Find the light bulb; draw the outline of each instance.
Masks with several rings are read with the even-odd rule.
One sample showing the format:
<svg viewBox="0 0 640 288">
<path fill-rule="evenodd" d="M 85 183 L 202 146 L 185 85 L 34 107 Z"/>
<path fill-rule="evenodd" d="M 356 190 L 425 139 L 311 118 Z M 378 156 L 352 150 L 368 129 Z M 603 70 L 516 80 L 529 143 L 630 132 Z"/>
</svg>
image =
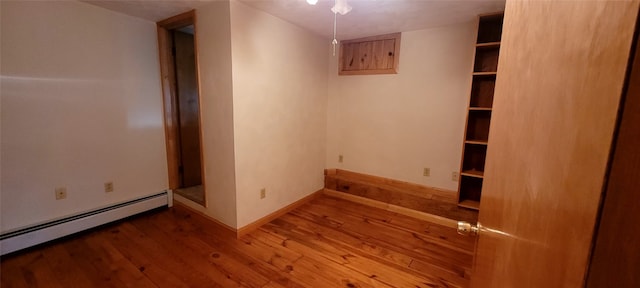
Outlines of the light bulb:
<svg viewBox="0 0 640 288">
<path fill-rule="evenodd" d="M 348 13 L 352 10 L 352 8 L 349 4 L 348 6 L 347 0 L 336 0 L 335 3 L 335 4 L 331 10 L 331 11 L 335 13 L 339 13 L 342 15 L 344 15 Z"/>
<path fill-rule="evenodd" d="M 318 1 L 319 0 L 306 0 L 307 3 L 311 5 L 316 5 Z"/>
</svg>

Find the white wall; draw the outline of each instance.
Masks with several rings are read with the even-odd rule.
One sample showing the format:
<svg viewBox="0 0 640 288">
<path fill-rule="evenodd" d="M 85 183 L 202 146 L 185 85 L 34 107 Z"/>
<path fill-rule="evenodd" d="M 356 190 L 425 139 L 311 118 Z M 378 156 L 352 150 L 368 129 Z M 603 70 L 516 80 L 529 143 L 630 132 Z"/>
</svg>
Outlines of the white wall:
<svg viewBox="0 0 640 288">
<path fill-rule="evenodd" d="M 474 28 L 471 24 L 403 33 L 399 75 L 358 76 L 337 76 L 336 58 L 328 55 L 330 45 L 327 41 L 282 20 L 234 1 L 217 1 L 197 10 L 197 20 L 205 179 L 208 207 L 199 210 L 232 227 L 242 227 L 323 187 L 323 169 L 336 167 L 454 190 L 457 183 L 450 180 L 450 172 L 458 170 L 470 78 Z M 1 123 L 0 130 L 1 170 L 1 231 L 7 230 L 162 191 L 168 187 L 155 24 L 79 2 L 3 2 L 1 6 Z M 67 186 L 68 198 L 59 202 L 54 199 L 54 187 Z M 105 181 L 114 181 L 116 192 L 107 194 L 102 191 Z M 422 177 L 422 167 L 432 167 L 432 177 Z M 267 198 L 259 199 L 260 188 L 267 188 Z M 345 155 L 345 163 L 337 163 L 337 154 Z"/>
<path fill-rule="evenodd" d="M 457 190 L 457 182 L 451 180 L 451 172 L 459 170 L 462 145 L 471 79 L 475 26 L 474 22 L 460 25 L 402 33 L 399 75 L 337 76 L 337 57 L 331 58 L 329 85 L 327 164 L 328 168 L 338 168 L 411 182 L 444 189 Z M 424 167 L 431 167 L 431 177 L 423 177 Z M 339 154 L 344 155 L 344 163 L 338 163 Z"/>
<path fill-rule="evenodd" d="M 327 78 L 329 41 L 318 37 L 287 22 L 232 0 L 231 5 L 232 56 L 233 64 L 233 103 L 235 135 L 236 181 L 238 227 L 242 227 L 316 191 L 323 187 L 323 170 L 325 166 L 327 86 Z M 266 188 L 267 198 L 259 199 L 260 188 Z"/>
<path fill-rule="evenodd" d="M 126 200 L 160 192 L 167 188 L 167 172 L 162 113 L 156 29 L 154 23 L 119 14 L 87 4 L 73 1 L 29 2 L 1 1 L 1 8 L 1 163 L 1 230 L 4 231 Z M 56 201 L 53 188 L 66 185 L 68 193 L 67 199 Z M 102 191 L 105 181 L 114 181 L 115 191 L 107 194 Z"/>
<path fill-rule="evenodd" d="M 235 155 L 234 151 L 233 98 L 231 54 L 231 32 L 230 9 L 228 0 L 211 3 L 196 11 L 196 22 L 199 71 L 202 138 L 205 188 L 207 208 L 197 205 L 189 205 L 232 227 L 237 227 L 236 216 Z"/>
</svg>

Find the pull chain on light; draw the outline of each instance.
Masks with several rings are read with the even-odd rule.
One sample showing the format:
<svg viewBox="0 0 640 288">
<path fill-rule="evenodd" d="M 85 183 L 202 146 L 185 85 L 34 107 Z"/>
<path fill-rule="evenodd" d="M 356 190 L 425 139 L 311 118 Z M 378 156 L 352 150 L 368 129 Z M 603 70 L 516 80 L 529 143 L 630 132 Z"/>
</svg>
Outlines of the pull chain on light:
<svg viewBox="0 0 640 288">
<path fill-rule="evenodd" d="M 331 9 L 331 10 L 334 14 L 333 38 L 332 42 L 333 52 L 333 56 L 337 55 L 336 54 L 336 46 L 338 45 L 337 34 L 337 15 L 339 12 L 342 16 L 348 13 L 352 10 L 352 6 L 348 5 L 347 0 L 334 0 L 334 5 Z M 316 0 L 306 0 L 309 4 L 313 5 L 318 2 Z"/>
<path fill-rule="evenodd" d="M 334 12 L 334 21 L 333 38 L 332 42 L 333 48 L 333 56 L 337 55 L 336 54 L 336 46 L 338 43 L 337 38 L 336 40 L 337 22 L 337 12 Z"/>
</svg>

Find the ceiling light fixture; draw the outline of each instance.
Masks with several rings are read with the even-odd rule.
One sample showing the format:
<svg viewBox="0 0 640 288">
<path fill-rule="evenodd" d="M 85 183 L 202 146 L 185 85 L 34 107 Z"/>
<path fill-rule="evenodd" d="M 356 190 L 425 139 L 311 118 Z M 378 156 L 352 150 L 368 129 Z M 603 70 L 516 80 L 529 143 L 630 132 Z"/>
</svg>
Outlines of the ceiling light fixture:
<svg viewBox="0 0 640 288">
<path fill-rule="evenodd" d="M 331 11 L 335 13 L 339 13 L 342 15 L 344 15 L 348 13 L 352 10 L 352 8 L 349 4 L 348 6 L 347 0 L 335 0 L 335 4 L 334 5 L 331 9 Z"/>
<path fill-rule="evenodd" d="M 352 10 L 352 7 L 348 5 L 347 0 L 335 0 L 334 5 L 331 9 L 331 10 L 334 14 L 333 41 L 332 39 L 333 52 L 333 56 L 337 55 L 336 54 L 336 47 L 338 43 L 337 36 L 336 37 L 337 27 L 337 15 L 339 12 L 342 16 L 348 13 Z"/>
<path fill-rule="evenodd" d="M 340 15 L 344 15 L 350 12 L 352 8 L 347 2 L 347 0 L 334 0 L 334 6 L 330 9 L 334 14 L 333 41 L 332 39 L 333 51 L 334 57 L 336 53 L 336 45 L 339 43 L 336 37 L 337 27 L 337 18 L 338 12 Z M 313 5 L 317 4 L 318 0 L 306 0 L 307 4 Z"/>
</svg>

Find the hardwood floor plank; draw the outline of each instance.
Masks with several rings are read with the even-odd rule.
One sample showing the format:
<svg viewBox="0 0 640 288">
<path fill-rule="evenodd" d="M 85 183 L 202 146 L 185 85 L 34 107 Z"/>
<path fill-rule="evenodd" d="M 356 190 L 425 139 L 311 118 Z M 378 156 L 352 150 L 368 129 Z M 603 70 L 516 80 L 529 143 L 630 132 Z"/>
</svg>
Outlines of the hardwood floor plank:
<svg viewBox="0 0 640 288">
<path fill-rule="evenodd" d="M 126 257 L 159 287 L 196 287 L 204 285 L 223 287 L 211 279 L 192 269 L 184 261 L 183 257 L 179 255 L 173 255 L 168 251 L 162 248 L 157 242 L 138 230 L 130 222 L 123 222 L 108 233 L 103 233 L 119 250 Z"/>
<path fill-rule="evenodd" d="M 61 284 L 65 287 L 91 287 L 99 284 L 99 282 L 94 282 L 83 273 L 68 273 L 68 271 L 76 271 L 81 269 L 78 263 L 69 253 L 65 248 L 63 243 L 53 243 L 48 249 L 44 249 L 42 252 L 45 258 L 51 266 L 56 277 Z M 74 239 L 74 241 L 79 241 L 79 239 Z"/>
<path fill-rule="evenodd" d="M 30 250 L 3 257 L 0 263 L 0 283 L 3 287 L 280 287 L 467 287 L 475 239 L 460 237 L 453 229 L 384 210 L 326 196 L 321 196 L 238 239 L 225 228 L 190 210 L 180 206 L 148 213 Z"/>
<path fill-rule="evenodd" d="M 407 231 L 395 231 L 395 229 L 384 229 L 370 225 L 369 220 L 365 218 L 360 220 L 354 218 L 352 222 L 347 222 L 336 231 L 332 231 L 321 227 L 306 226 L 310 230 L 322 230 L 325 236 L 334 235 L 332 239 L 337 240 L 336 237 L 342 237 L 341 240 L 349 240 L 350 245 L 366 251 L 371 247 L 375 247 L 378 255 L 386 259 L 385 255 L 390 256 L 394 254 L 386 250 L 399 252 L 401 254 L 411 255 L 412 258 L 424 259 L 434 264 L 442 264 L 442 268 L 451 268 L 459 273 L 464 270 L 451 266 L 449 261 L 451 257 L 457 258 L 464 257 L 462 261 L 468 261 L 461 264 L 470 263 L 471 260 L 468 254 L 457 255 L 456 251 L 451 251 L 444 247 L 431 247 L 429 253 L 417 253 L 423 250 L 413 250 L 413 246 L 419 249 L 423 249 L 435 243 L 429 243 L 427 239 L 420 239 L 418 234 L 412 233 L 404 233 Z M 301 221 L 294 218 L 285 218 L 300 225 L 306 225 L 306 221 Z M 341 236 L 349 235 L 353 238 L 352 240 Z M 290 213 L 296 216 L 302 215 L 300 213 Z M 435 256 L 432 250 L 437 251 Z M 366 242 L 369 245 L 361 245 Z M 426 244 L 419 244 L 426 241 Z M 462 265 L 465 269 L 468 266 Z M 288 216 L 286 214 L 283 219 Z M 386 231 L 384 233 L 379 231 Z"/>
<path fill-rule="evenodd" d="M 316 277 L 322 279 L 322 281 L 318 283 L 313 283 L 310 287 L 389 287 L 373 279 L 367 277 L 361 274 L 355 273 L 346 267 L 333 262 L 327 261 L 313 257 L 304 256 L 295 263 L 292 273 L 298 275 L 296 276 L 302 279 L 308 279 L 312 277 Z M 322 271 L 322 273 L 317 272 Z"/>
<path fill-rule="evenodd" d="M 22 274 L 22 260 L 25 256 L 24 254 L 19 257 L 12 257 L 6 260 L 6 257 L 2 257 L 2 261 L 0 267 L 0 287 L 22 288 L 26 288 L 30 287 L 27 283 L 25 278 Z"/>
<path fill-rule="evenodd" d="M 42 251 L 36 250 L 26 252 L 20 259 L 17 259 L 11 263 L 17 266 L 10 272 L 16 273 L 16 276 L 22 277 L 22 279 L 17 281 L 8 281 L 7 286 L 4 285 L 5 281 L 2 281 L 3 285 L 2 287 L 65 287 L 56 279 L 55 274 L 44 257 Z"/>
<path fill-rule="evenodd" d="M 98 269 L 104 269 L 105 266 L 108 267 L 108 271 L 109 277 L 120 279 L 125 287 L 150 287 L 157 287 L 154 283 L 147 278 L 141 271 L 120 253 L 110 242 L 96 234 L 90 234 L 85 237 L 87 243 L 97 256 L 101 257 L 108 265 L 98 265 Z M 97 265 L 94 261 L 93 265 Z"/>
<path fill-rule="evenodd" d="M 272 223 L 266 224 L 269 227 L 268 232 L 262 229 L 252 233 L 252 237 L 257 237 L 272 247 L 282 247 L 289 250 L 304 256 L 324 259 L 340 264 L 346 263 L 343 257 L 344 252 L 336 249 L 326 243 L 319 245 L 317 243 L 309 242 L 302 244 L 289 237 L 287 237 L 283 240 L 279 242 L 274 242 L 271 235 L 283 236 L 288 234 L 284 233 L 279 233 L 277 227 L 271 227 Z"/>
<path fill-rule="evenodd" d="M 248 235 L 237 241 L 234 235 L 223 233 L 218 233 L 218 226 L 213 227 L 210 221 L 196 217 L 192 218 L 188 211 L 177 209 L 172 214 L 160 215 L 160 217 L 176 217 L 173 219 L 189 219 L 202 225 L 192 225 L 192 223 L 184 222 L 180 225 L 173 225 L 174 232 L 183 234 L 182 237 L 192 236 L 196 237 L 209 244 L 215 246 L 224 251 L 247 267 L 263 275 L 268 275 L 271 281 L 287 287 L 305 287 L 297 281 L 289 276 L 287 267 L 289 264 L 281 255 L 267 251 L 260 251 L 255 249 L 251 242 L 246 240 L 249 236 Z M 302 255 L 284 256 L 293 262 Z M 171 220 L 168 225 L 162 226 L 166 228 L 171 227 Z M 174 221 L 173 224 L 181 222 Z M 265 256 L 267 259 L 260 259 Z"/>
<path fill-rule="evenodd" d="M 85 237 L 76 240 L 73 245 L 66 246 L 66 250 L 78 265 L 80 271 L 89 278 L 93 282 L 93 286 L 110 287 L 131 287 L 131 283 L 126 282 L 136 278 L 125 274 L 120 271 L 126 269 L 116 263 L 111 262 L 110 258 L 100 245 L 93 247 L 88 244 L 89 237 Z"/>
<path fill-rule="evenodd" d="M 349 215 L 361 218 L 366 217 L 372 219 L 378 220 L 383 222 L 387 222 L 391 220 L 391 218 L 397 215 L 397 213 L 364 205 L 359 203 L 349 202 L 349 209 L 341 209 L 341 207 L 347 201 L 337 198 L 327 196 L 316 199 L 311 203 L 309 203 L 308 209 L 323 211 L 321 210 L 327 209 L 330 211 L 341 211 L 345 215 Z M 344 219 L 341 216 L 340 219 Z"/>
<path fill-rule="evenodd" d="M 472 256 L 467 254 L 443 247 L 420 237 L 418 234 L 395 229 L 385 230 L 375 223 L 366 220 L 356 223 L 348 223 L 341 227 L 340 230 L 354 231 L 366 235 L 372 244 L 376 244 L 389 249 L 403 248 L 409 251 L 417 252 L 415 255 L 428 258 L 433 261 L 438 261 L 444 264 L 451 262 L 463 266 L 472 260 Z"/>
<path fill-rule="evenodd" d="M 362 256 L 357 253 L 345 253 L 341 256 L 345 262 L 342 265 L 370 279 L 376 280 L 393 287 L 437 287 L 442 285 L 433 280 L 425 279 L 418 275 L 412 275 L 397 269 L 399 267 L 390 267 L 386 265 L 375 265 L 376 261 L 371 261 Z M 308 231 L 306 232 L 300 229 L 291 229 L 291 226 L 296 226 L 279 219 L 267 225 L 267 229 L 274 231 L 289 238 L 286 242 L 300 243 L 299 247 L 309 247 L 316 237 L 322 237 L 323 233 L 322 231 L 315 233 Z M 313 256 L 316 249 L 310 249 L 305 255 Z M 320 255 L 326 255 L 328 251 L 321 251 Z"/>
<path fill-rule="evenodd" d="M 355 287 L 391 287 L 360 273 L 356 272 L 343 265 L 348 263 L 346 257 L 351 254 L 347 251 L 339 251 L 333 247 L 327 250 L 314 248 L 315 245 L 309 242 L 309 238 L 305 238 L 304 236 L 298 237 L 285 238 L 279 242 L 274 242 L 268 238 L 274 239 L 268 236 L 272 233 L 278 233 L 287 234 L 269 229 L 270 233 L 263 230 L 257 231 L 253 233 L 269 242 L 274 246 L 282 246 L 304 255 L 298 262 L 305 262 L 307 267 L 311 261 L 315 266 L 321 266 L 322 271 L 331 272 L 322 274 L 337 275 L 340 277 L 329 280 L 334 283 L 340 283 L 339 287 L 350 287 L 349 283 Z M 337 255 L 343 254 L 339 256 L 329 256 L 329 254 Z M 292 266 L 292 270 L 296 270 L 296 266 Z M 344 273 L 350 269 L 352 273 Z"/>
<path fill-rule="evenodd" d="M 454 229 L 440 225 L 420 220 L 410 217 L 398 214 L 389 221 L 388 224 L 396 227 L 396 228 L 411 232 L 412 231 L 416 232 L 429 238 L 429 240 L 449 248 L 471 255 L 473 255 L 475 248 L 476 238 L 472 237 L 459 235 Z"/>
<path fill-rule="evenodd" d="M 266 284 L 266 285 L 262 287 L 265 288 L 286 288 L 286 286 L 283 286 L 277 283 L 278 282 L 270 281 L 270 282 Z"/>
<path fill-rule="evenodd" d="M 384 221 L 366 216 L 356 216 L 344 213 L 337 209 L 328 208 L 321 205 L 310 207 L 307 211 L 319 210 L 319 213 L 333 217 L 340 214 L 344 221 L 344 224 L 340 226 L 339 230 L 363 237 L 369 239 L 375 243 L 387 243 L 383 246 L 394 247 L 398 245 L 406 249 L 412 249 L 416 247 L 422 251 L 422 256 L 449 262 L 452 258 L 456 264 L 470 263 L 472 256 L 470 252 L 465 249 L 461 249 L 454 245 L 442 245 L 428 235 L 422 235 L 413 230 L 400 229 L 390 223 L 394 217 L 401 217 L 395 213 Z M 456 237 L 464 237 L 459 235 Z M 385 210 L 377 209 L 381 211 Z"/>
<path fill-rule="evenodd" d="M 26 278 L 28 283 L 30 287 L 45 285 L 48 287 L 64 287 L 57 279 L 53 271 L 41 251 L 34 251 L 30 260 L 23 263 L 22 271 L 24 275 L 29 275 Z"/>
<path fill-rule="evenodd" d="M 372 208 L 364 205 L 358 205 L 353 209 L 349 209 L 349 214 L 361 218 L 365 218 L 365 214 L 367 219 L 380 224 L 384 223 L 388 226 L 394 229 L 402 229 L 411 232 L 417 232 L 426 236 L 432 237 L 431 240 L 438 244 L 459 250 L 468 254 L 472 254 L 475 249 L 475 238 L 471 237 L 458 235 L 454 229 L 429 222 L 424 221 L 397 213 L 387 214 L 387 217 L 370 217 L 377 214 L 365 212 Z M 328 212 L 332 211 L 338 213 L 343 213 L 336 205 L 341 202 L 337 198 L 327 197 L 319 200 L 317 204 L 312 207 L 313 211 L 318 210 L 324 212 Z M 381 209 L 377 209 L 380 214 L 384 215 L 381 211 L 386 211 Z M 359 213 L 355 211 L 364 211 Z"/>
<path fill-rule="evenodd" d="M 391 249 L 381 248 L 380 247 L 369 243 L 371 239 L 359 238 L 353 235 L 348 236 L 347 233 L 341 233 L 326 227 L 316 226 L 304 226 L 310 224 L 292 215 L 286 215 L 267 225 L 269 229 L 287 236 L 291 240 L 302 242 L 304 246 L 316 248 L 309 252 L 316 251 L 326 258 L 328 254 L 334 256 L 326 259 L 336 259 L 338 256 L 344 266 L 349 267 L 355 259 L 365 258 L 358 263 L 368 263 L 372 261 L 376 263 L 382 263 L 386 266 L 392 267 L 400 272 L 404 271 L 427 279 L 411 279 L 416 283 L 423 283 L 422 287 L 426 283 L 430 284 L 439 283 L 445 283 L 456 284 L 455 279 L 460 278 L 460 274 L 464 275 L 464 269 L 460 272 L 456 273 L 443 269 L 439 269 L 438 273 L 425 274 L 420 271 L 411 271 L 409 265 L 412 259 L 405 254 L 397 253 Z M 333 251 L 321 250 L 322 248 L 315 246 L 312 242 L 322 242 L 329 246 L 333 245 Z M 355 270 L 368 277 L 372 277 L 376 273 L 367 273 L 360 267 L 353 267 Z M 278 225 L 273 227 L 269 226 L 273 224 Z M 430 272 L 436 272 L 433 268 Z"/>
<path fill-rule="evenodd" d="M 137 229 L 155 239 L 164 239 L 158 243 L 164 249 L 168 249 L 185 254 L 192 255 L 192 257 L 183 257 L 184 261 L 194 270 L 199 272 L 225 287 L 230 287 L 234 286 L 243 287 L 261 287 L 267 284 L 270 280 L 251 269 L 247 269 L 240 263 L 236 259 L 235 255 L 231 255 L 228 250 L 213 246 L 197 238 L 191 233 L 185 233 L 178 230 L 164 230 L 164 227 L 168 227 L 168 222 L 158 218 L 152 223 L 147 219 L 137 219 L 131 222 Z M 183 237 L 177 238 L 172 237 L 171 233 L 181 233 Z"/>
<path fill-rule="evenodd" d="M 347 235 L 351 235 L 354 239 L 349 239 L 342 236 L 341 240 L 349 240 L 350 245 L 358 248 L 359 251 L 378 257 L 378 259 L 383 259 L 401 266 L 407 266 L 412 259 L 423 259 L 422 255 L 397 247 L 379 245 L 379 239 L 389 238 L 389 235 L 379 236 L 365 235 L 369 232 L 361 233 L 354 233 L 353 229 L 338 232 L 325 229 L 321 227 L 306 226 L 308 230 L 321 231 L 325 237 L 331 238 L 331 235 L 335 235 L 332 240 L 336 240 L 336 237 Z M 470 267 L 463 265 L 459 266 L 451 265 L 447 262 L 443 263 L 442 260 L 434 263 L 443 265 L 433 265 L 433 260 L 428 262 L 431 268 L 428 270 L 430 273 L 451 281 L 465 275 Z M 306 225 L 304 221 L 299 221 L 294 218 L 287 218 L 286 214 L 281 219 L 286 219 L 293 222 L 297 225 Z M 306 209 L 302 213 L 300 210 L 294 211 L 291 214 L 304 217 L 305 213 L 309 212 L 314 208 Z M 355 222 L 345 221 L 343 223 L 355 223 L 355 225 L 361 225 L 360 220 L 369 220 L 364 215 L 362 219 L 354 217 Z M 415 232 L 410 235 L 404 235 L 401 237 L 411 239 L 411 235 L 421 241 L 428 241 L 420 238 Z M 390 230 L 388 229 L 368 229 L 366 227 L 362 228 L 369 231 Z M 392 242 L 403 242 L 398 237 Z M 391 228 L 392 233 L 399 233 Z M 471 258 L 466 259 L 470 264 Z M 348 228 L 343 226 L 339 230 Z M 461 280 L 461 284 L 467 280 Z M 334 227 L 324 227 L 328 229 Z M 315 224 L 320 222 L 312 222 Z M 448 250 L 443 248 L 438 248 L 441 249 Z M 405 256 L 412 255 L 412 257 Z M 452 230 L 454 229 L 446 228 Z"/>
</svg>

